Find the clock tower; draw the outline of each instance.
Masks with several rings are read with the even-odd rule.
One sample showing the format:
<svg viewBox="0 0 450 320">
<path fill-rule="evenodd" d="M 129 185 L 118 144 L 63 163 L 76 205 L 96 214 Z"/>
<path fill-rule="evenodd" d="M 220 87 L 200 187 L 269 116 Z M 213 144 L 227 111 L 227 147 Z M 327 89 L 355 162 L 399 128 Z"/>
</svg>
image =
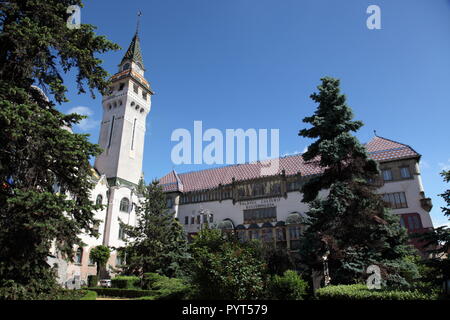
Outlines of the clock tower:
<svg viewBox="0 0 450 320">
<path fill-rule="evenodd" d="M 112 76 L 108 95 L 103 97 L 103 117 L 100 131 L 99 144 L 103 151 L 96 159 L 95 167 L 101 174 L 105 174 L 108 179 L 110 185 L 117 185 L 122 184 L 137 185 L 142 175 L 142 170 L 145 134 L 146 128 L 146 118 L 151 108 L 151 98 L 154 93 L 144 76 L 145 72 L 138 31 L 133 38 L 129 47 L 119 66 L 118 73 Z"/>
</svg>

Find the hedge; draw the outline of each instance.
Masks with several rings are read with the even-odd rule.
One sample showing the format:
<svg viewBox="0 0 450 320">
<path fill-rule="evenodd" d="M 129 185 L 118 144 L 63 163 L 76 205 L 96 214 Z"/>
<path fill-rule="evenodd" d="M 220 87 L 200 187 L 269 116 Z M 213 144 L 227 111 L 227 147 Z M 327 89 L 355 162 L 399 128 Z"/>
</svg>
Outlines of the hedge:
<svg viewBox="0 0 450 320">
<path fill-rule="evenodd" d="M 330 286 L 319 289 L 316 292 L 316 297 L 320 300 L 433 300 L 438 298 L 437 294 L 430 293 L 426 293 L 415 290 L 406 291 L 389 289 L 375 290 L 369 290 L 365 284 L 355 284 L 353 285 L 344 285 Z"/>
<path fill-rule="evenodd" d="M 111 280 L 111 288 L 130 289 L 139 289 L 140 287 L 140 278 L 135 276 L 118 276 Z"/>
<path fill-rule="evenodd" d="M 110 297 L 131 298 L 137 298 L 147 296 L 154 296 L 155 292 L 152 290 L 144 290 L 130 289 L 108 288 L 90 288 L 90 290 L 95 291 L 98 295 L 103 296 Z"/>
<path fill-rule="evenodd" d="M 84 291 L 87 293 L 79 300 L 96 300 L 97 298 L 97 292 L 89 290 Z"/>
<path fill-rule="evenodd" d="M 151 290 L 155 293 L 150 297 L 144 300 L 179 300 L 184 299 L 189 292 L 190 288 L 182 279 L 174 278 L 169 278 L 165 276 L 160 275 L 156 273 L 145 273 L 143 279 L 143 289 Z"/>
</svg>

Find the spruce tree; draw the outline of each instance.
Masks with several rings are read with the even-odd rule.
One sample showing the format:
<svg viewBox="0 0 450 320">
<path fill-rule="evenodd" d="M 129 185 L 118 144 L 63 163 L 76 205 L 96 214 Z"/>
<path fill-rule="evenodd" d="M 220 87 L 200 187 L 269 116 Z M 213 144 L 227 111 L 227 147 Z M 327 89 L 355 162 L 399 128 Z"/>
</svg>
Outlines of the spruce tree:
<svg viewBox="0 0 450 320">
<path fill-rule="evenodd" d="M 442 226 L 421 234 L 415 234 L 413 237 L 421 241 L 424 247 L 430 255 L 424 262 L 425 265 L 433 268 L 439 274 L 433 274 L 431 279 L 425 279 L 436 284 L 441 285 L 443 280 L 450 280 L 450 257 L 448 253 L 450 252 L 450 227 L 446 226 Z M 450 219 L 450 189 L 448 189 L 440 195 L 446 203 L 446 206 L 441 208 L 444 215 Z M 441 172 L 441 175 L 446 183 L 450 183 L 450 170 Z M 450 287 L 446 289 L 450 292 Z"/>
<path fill-rule="evenodd" d="M 66 24 L 69 16 L 66 9 L 71 5 L 82 5 L 80 0 L 44 0 L 24 1 L 12 0 L 0 2 L 0 215 L 0 286 L 5 294 L 20 298 L 30 298 L 51 292 L 55 287 L 55 276 L 47 260 L 53 243 L 61 254 L 69 259 L 73 257 L 73 245 L 83 245 L 79 236 L 83 232 L 96 236 L 94 212 L 100 208 L 90 201 L 90 192 L 92 185 L 89 159 L 99 153 L 99 148 L 88 141 L 87 135 L 74 134 L 65 129 L 79 122 L 83 117 L 75 114 L 65 115 L 56 109 L 56 103 L 66 102 L 67 89 L 63 82 L 63 74 L 74 70 L 79 93 L 83 93 L 88 88 L 92 95 L 95 89 L 104 92 L 108 85 L 105 78 L 107 74 L 96 54 L 119 48 L 102 36 L 96 36 L 92 25 L 81 25 L 79 29 L 69 29 Z"/>
<path fill-rule="evenodd" d="M 127 246 L 122 250 L 125 254 L 126 258 L 125 265 L 122 270 L 125 274 L 142 276 L 144 273 L 155 272 L 170 277 L 184 276 L 184 268 L 189 260 L 188 247 L 186 237 L 182 226 L 174 217 L 172 212 L 166 208 L 166 197 L 158 181 L 154 181 L 146 188 L 143 201 L 139 203 L 136 210 L 137 220 L 136 226 L 131 226 L 120 222 L 128 241 Z"/>
<path fill-rule="evenodd" d="M 364 281 L 366 268 L 371 265 L 379 265 L 384 282 L 390 284 L 408 285 L 408 281 L 415 276 L 415 265 L 409 263 L 405 257 L 414 253 L 407 241 L 406 230 L 400 226 L 398 217 L 392 215 L 386 207 L 380 196 L 375 193 L 376 188 L 370 181 L 376 178 L 379 173 L 377 163 L 368 157 L 365 148 L 351 132 L 355 132 L 363 126 L 362 122 L 353 120 L 353 112 L 346 102 L 346 97 L 340 93 L 339 80 L 326 76 L 318 88 L 319 92 L 311 95 L 312 100 L 319 104 L 313 116 L 306 117 L 303 121 L 313 127 L 301 130 L 299 136 L 315 139 L 303 156 L 304 161 L 320 166 L 324 172 L 308 180 L 302 188 L 303 201 L 310 204 L 309 217 L 300 252 L 302 259 L 312 271 L 323 271 L 324 267 L 322 258 L 327 255 L 330 276 L 333 284 L 345 284 Z M 327 196 L 319 196 L 319 191 L 328 192 Z"/>
</svg>

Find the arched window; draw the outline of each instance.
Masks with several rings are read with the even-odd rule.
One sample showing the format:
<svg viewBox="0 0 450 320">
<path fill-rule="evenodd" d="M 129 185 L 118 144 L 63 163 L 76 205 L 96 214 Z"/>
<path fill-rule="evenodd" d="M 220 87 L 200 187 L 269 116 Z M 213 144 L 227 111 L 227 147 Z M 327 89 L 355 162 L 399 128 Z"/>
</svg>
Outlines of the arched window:
<svg viewBox="0 0 450 320">
<path fill-rule="evenodd" d="M 103 201 L 103 196 L 100 194 L 99 194 L 96 199 L 96 205 L 101 205 Z"/>
<path fill-rule="evenodd" d="M 129 205 L 130 203 L 128 198 L 123 198 L 120 203 L 120 211 L 125 212 L 129 212 Z"/>
</svg>

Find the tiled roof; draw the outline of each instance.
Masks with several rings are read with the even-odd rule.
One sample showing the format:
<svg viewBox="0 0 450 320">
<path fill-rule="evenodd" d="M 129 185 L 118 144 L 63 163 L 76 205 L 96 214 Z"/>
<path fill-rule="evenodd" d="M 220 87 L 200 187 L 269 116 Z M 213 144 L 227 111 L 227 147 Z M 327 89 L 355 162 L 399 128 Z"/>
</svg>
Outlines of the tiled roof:
<svg viewBox="0 0 450 320">
<path fill-rule="evenodd" d="M 174 170 L 159 180 L 165 192 L 171 192 L 175 191 L 186 192 L 217 188 L 220 184 L 224 185 L 231 184 L 234 177 L 237 181 L 241 181 L 268 176 L 268 174 L 264 174 L 264 167 L 268 167 L 268 162 L 256 162 L 250 163 L 234 165 L 192 172 L 177 174 Z M 408 146 L 388 139 L 382 138 L 377 136 L 365 145 L 370 157 L 375 160 L 382 162 L 410 158 L 420 157 L 420 155 Z M 301 154 L 279 158 L 279 163 L 278 170 L 269 175 L 281 174 L 284 170 L 287 176 L 298 174 L 300 172 L 302 176 L 308 176 L 322 173 L 321 168 L 313 161 L 305 162 Z"/>
<path fill-rule="evenodd" d="M 128 49 L 125 55 L 122 60 L 122 64 L 125 60 L 130 60 L 135 62 L 141 64 L 142 68 L 144 68 L 144 66 L 141 49 L 140 44 L 140 40 L 137 32 L 136 32 Z"/>
</svg>

